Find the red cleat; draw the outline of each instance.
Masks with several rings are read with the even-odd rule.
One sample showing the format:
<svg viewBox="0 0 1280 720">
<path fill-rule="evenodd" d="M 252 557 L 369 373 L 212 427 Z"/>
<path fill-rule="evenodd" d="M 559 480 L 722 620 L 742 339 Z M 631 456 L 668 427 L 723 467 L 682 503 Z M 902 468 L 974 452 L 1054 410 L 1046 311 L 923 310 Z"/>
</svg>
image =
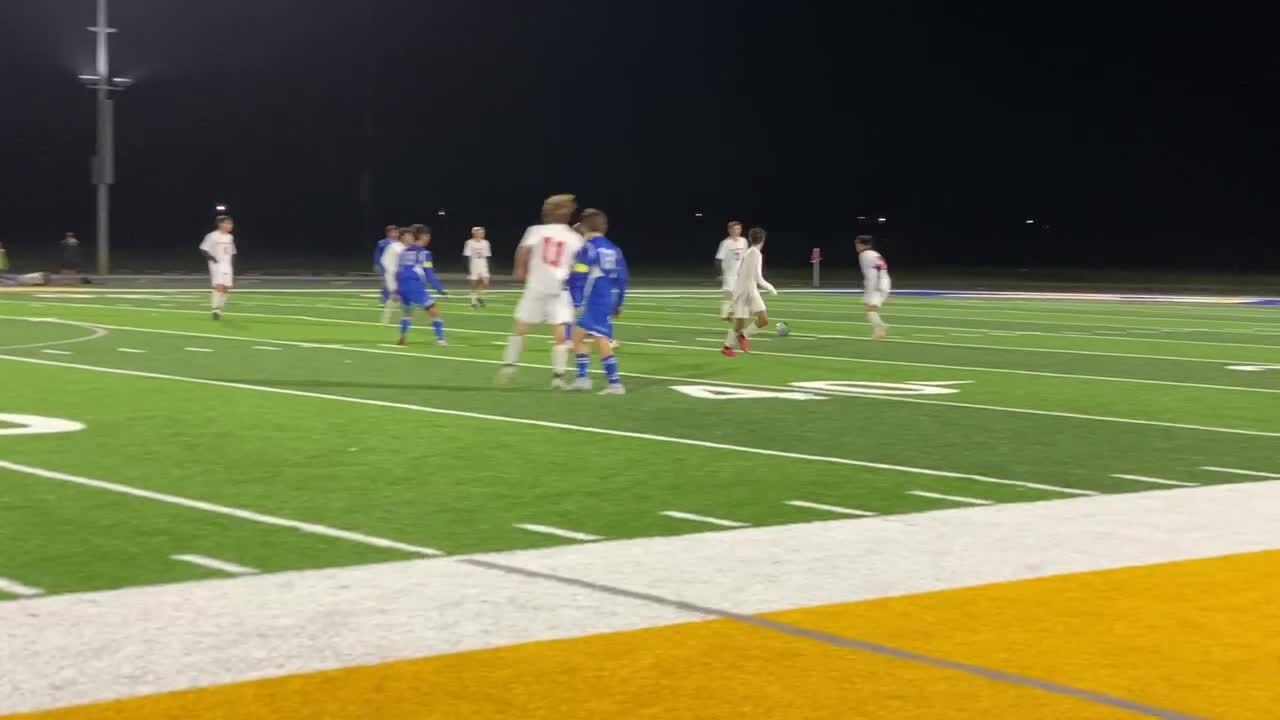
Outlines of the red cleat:
<svg viewBox="0 0 1280 720">
<path fill-rule="evenodd" d="M 736 352 L 731 348 L 727 346 L 724 346 L 721 351 L 723 356 L 730 357 L 736 357 Z"/>
<path fill-rule="evenodd" d="M 406 338 L 402 336 L 401 336 L 398 340 L 396 344 L 400 346 L 405 346 L 406 344 Z"/>
<path fill-rule="evenodd" d="M 742 334 L 738 334 L 737 338 L 741 351 L 745 353 L 751 353 L 749 341 L 746 336 Z"/>
</svg>

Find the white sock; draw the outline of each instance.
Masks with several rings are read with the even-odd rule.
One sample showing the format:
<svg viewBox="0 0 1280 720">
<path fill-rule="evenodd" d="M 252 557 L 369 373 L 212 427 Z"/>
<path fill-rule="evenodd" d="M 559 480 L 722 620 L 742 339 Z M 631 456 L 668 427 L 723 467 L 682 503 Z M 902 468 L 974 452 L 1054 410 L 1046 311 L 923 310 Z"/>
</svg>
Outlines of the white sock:
<svg viewBox="0 0 1280 720">
<path fill-rule="evenodd" d="M 878 311 L 867 311 L 867 317 L 874 328 L 882 328 L 886 326 L 881 319 Z"/>
<path fill-rule="evenodd" d="M 743 333 L 748 338 L 753 337 L 760 328 L 753 323 L 749 324 L 744 328 Z"/>
<path fill-rule="evenodd" d="M 569 344 L 565 343 L 554 343 L 552 349 L 552 367 L 554 376 L 563 376 L 567 371 L 570 348 Z"/>
<path fill-rule="evenodd" d="M 728 318 L 731 303 L 727 300 L 723 300 L 721 304 L 721 308 L 720 315 L 721 318 Z"/>
<path fill-rule="evenodd" d="M 731 328 L 728 332 L 724 343 L 725 347 L 733 348 L 737 346 L 737 334 L 735 330 Z"/>
<path fill-rule="evenodd" d="M 211 293 L 211 305 L 212 309 L 216 310 L 220 309 L 220 292 L 217 290 L 213 290 Z"/>
<path fill-rule="evenodd" d="M 477 291 L 471 291 L 469 296 L 470 298 L 470 302 L 474 304 L 477 301 L 478 295 Z"/>
<path fill-rule="evenodd" d="M 392 301 L 389 300 L 383 307 L 382 318 L 382 324 L 390 324 L 394 308 Z"/>
<path fill-rule="evenodd" d="M 506 365 L 514 365 L 519 359 L 520 355 L 523 350 L 523 337 L 518 335 L 512 335 L 508 339 L 503 358 Z"/>
</svg>

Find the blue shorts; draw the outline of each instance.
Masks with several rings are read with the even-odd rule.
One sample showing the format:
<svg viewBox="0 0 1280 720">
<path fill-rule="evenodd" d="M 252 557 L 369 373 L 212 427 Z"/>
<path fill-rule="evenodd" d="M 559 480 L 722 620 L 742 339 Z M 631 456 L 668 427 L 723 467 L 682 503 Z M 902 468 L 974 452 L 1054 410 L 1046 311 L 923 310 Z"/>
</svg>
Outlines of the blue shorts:
<svg viewBox="0 0 1280 720">
<path fill-rule="evenodd" d="M 401 303 L 407 308 L 415 307 L 430 308 L 435 304 L 434 298 L 430 295 L 425 286 L 420 283 L 406 283 L 401 281 L 398 289 L 398 293 Z"/>
<path fill-rule="evenodd" d="M 588 334 L 612 340 L 613 336 L 613 324 L 610 312 L 599 310 L 593 310 L 588 304 L 575 325 L 585 330 Z"/>
</svg>

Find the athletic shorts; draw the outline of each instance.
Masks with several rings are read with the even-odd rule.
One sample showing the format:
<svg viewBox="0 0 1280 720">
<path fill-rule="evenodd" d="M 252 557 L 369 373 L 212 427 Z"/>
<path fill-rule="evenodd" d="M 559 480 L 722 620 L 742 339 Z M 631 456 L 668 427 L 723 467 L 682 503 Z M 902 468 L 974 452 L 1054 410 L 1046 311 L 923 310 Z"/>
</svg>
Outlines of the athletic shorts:
<svg viewBox="0 0 1280 720">
<path fill-rule="evenodd" d="M 738 318 L 752 318 L 762 312 L 766 312 L 766 306 L 758 290 L 753 290 L 735 298 L 733 312 L 733 317 Z"/>
<path fill-rule="evenodd" d="M 471 280 L 488 280 L 490 277 L 489 261 L 482 259 L 476 260 L 474 259 L 470 261 L 468 279 Z"/>
<path fill-rule="evenodd" d="M 576 326 L 583 329 L 588 335 L 600 337 L 613 340 L 613 323 L 610 311 L 592 309 L 589 304 L 584 310 L 578 320 Z"/>
<path fill-rule="evenodd" d="M 566 290 L 554 295 L 524 293 L 516 306 L 515 319 L 527 325 L 545 324 L 558 325 L 574 323 L 574 314 L 571 300 Z"/>
<path fill-rule="evenodd" d="M 890 289 L 883 290 L 874 290 L 864 291 L 864 305 L 882 306 L 888 298 L 890 294 Z"/>
<path fill-rule="evenodd" d="M 224 285 L 228 287 L 233 286 L 233 271 L 231 267 L 219 265 L 210 264 L 209 268 L 212 286 Z"/>
<path fill-rule="evenodd" d="M 383 283 L 383 288 L 388 291 L 395 292 L 397 287 L 396 272 L 384 272 Z"/>
<path fill-rule="evenodd" d="M 404 308 L 421 307 L 425 309 L 433 307 L 436 301 L 428 291 L 425 285 L 420 282 L 406 282 L 402 280 L 397 289 L 397 293 Z"/>
</svg>

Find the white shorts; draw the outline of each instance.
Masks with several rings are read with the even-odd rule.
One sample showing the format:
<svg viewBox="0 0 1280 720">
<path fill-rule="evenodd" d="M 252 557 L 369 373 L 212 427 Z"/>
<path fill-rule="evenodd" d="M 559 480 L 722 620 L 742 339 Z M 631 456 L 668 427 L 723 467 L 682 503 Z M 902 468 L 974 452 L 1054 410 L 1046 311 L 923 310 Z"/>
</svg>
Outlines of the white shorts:
<svg viewBox="0 0 1280 720">
<path fill-rule="evenodd" d="M 394 294 L 397 289 L 396 272 L 392 271 L 384 271 L 384 277 L 383 288 Z"/>
<path fill-rule="evenodd" d="M 733 317 L 738 318 L 752 318 L 762 312 L 766 312 L 766 306 L 758 290 L 754 290 L 736 298 L 734 302 Z"/>
<path fill-rule="evenodd" d="M 883 306 L 890 294 L 890 289 L 874 290 L 864 291 L 864 305 Z"/>
<path fill-rule="evenodd" d="M 225 266 L 210 264 L 209 268 L 212 286 L 224 285 L 228 287 L 233 287 L 233 269 L 229 266 Z"/>
<path fill-rule="evenodd" d="M 527 325 L 545 324 L 558 325 L 572 323 L 574 319 L 574 313 L 569 293 L 565 291 L 555 295 L 533 294 L 526 293 L 522 295 L 516 307 L 515 316 L 516 320 Z"/>
<path fill-rule="evenodd" d="M 481 260 L 470 260 L 468 280 L 488 280 L 490 277 L 489 261 L 481 259 Z"/>
</svg>

